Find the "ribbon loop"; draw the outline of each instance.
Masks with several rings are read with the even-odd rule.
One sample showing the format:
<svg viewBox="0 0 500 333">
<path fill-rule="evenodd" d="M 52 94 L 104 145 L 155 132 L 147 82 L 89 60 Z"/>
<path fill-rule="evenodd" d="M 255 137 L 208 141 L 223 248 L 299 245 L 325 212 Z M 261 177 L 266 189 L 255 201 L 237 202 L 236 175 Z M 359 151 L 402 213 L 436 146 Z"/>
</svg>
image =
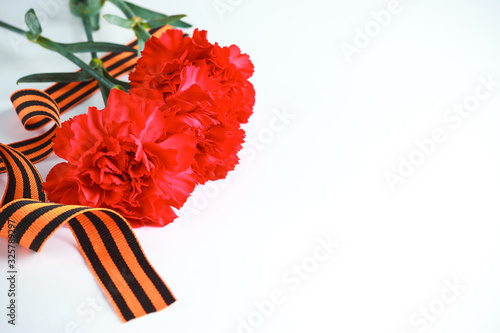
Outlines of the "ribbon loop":
<svg viewBox="0 0 500 333">
<path fill-rule="evenodd" d="M 57 127 L 60 127 L 60 110 L 56 103 L 48 93 L 39 90 L 33 89 L 22 89 L 11 95 L 11 100 L 17 114 L 26 130 L 36 130 L 50 121 L 54 121 L 55 125 L 45 133 L 37 137 L 9 144 L 13 151 L 21 153 L 28 158 L 28 160 L 34 163 L 41 161 L 52 153 L 52 138 Z M 4 162 L 4 156 L 1 156 L 0 163 L 0 173 L 6 172 L 6 166 Z"/>
<path fill-rule="evenodd" d="M 42 178 L 34 166 L 24 155 L 13 148 L 0 143 L 0 156 L 5 163 L 5 166 L 8 174 L 7 187 L 0 205 L 1 207 L 17 199 L 28 198 L 44 202 L 47 200 L 42 185 Z M 0 219 L 0 223 L 5 220 Z"/>
<path fill-rule="evenodd" d="M 40 128 L 47 121 L 46 119 L 54 121 L 60 128 L 60 113 L 59 108 L 54 100 L 45 92 L 34 89 L 23 89 L 17 91 L 11 95 L 11 101 L 25 129 L 30 130 L 34 130 Z"/>
</svg>

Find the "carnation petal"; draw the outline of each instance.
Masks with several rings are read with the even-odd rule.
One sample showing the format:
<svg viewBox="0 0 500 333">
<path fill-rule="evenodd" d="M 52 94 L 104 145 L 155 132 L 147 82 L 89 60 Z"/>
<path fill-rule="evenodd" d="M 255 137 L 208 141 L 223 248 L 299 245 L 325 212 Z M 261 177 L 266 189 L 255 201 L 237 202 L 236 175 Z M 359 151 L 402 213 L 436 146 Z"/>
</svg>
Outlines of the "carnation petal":
<svg viewBox="0 0 500 333">
<path fill-rule="evenodd" d="M 235 45 L 229 46 L 230 55 L 229 59 L 231 63 L 235 65 L 244 76 L 245 80 L 249 78 L 253 75 L 254 70 L 254 66 L 250 60 L 250 56 L 246 54 L 242 54 L 240 48 Z"/>
</svg>

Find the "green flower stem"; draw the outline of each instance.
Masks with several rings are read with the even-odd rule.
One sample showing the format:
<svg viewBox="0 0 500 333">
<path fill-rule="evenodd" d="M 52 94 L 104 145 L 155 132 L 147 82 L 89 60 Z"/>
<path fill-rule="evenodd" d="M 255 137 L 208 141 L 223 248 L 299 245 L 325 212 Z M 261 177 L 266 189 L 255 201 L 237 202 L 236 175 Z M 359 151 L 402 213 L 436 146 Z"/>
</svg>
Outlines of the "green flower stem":
<svg viewBox="0 0 500 333">
<path fill-rule="evenodd" d="M 89 17 L 82 17 L 82 20 L 87 38 L 88 42 L 93 42 L 92 28 L 91 23 Z M 99 89 L 101 93 L 104 103 L 105 107 L 107 104 L 108 97 L 109 95 L 110 89 L 104 85 L 101 81 L 98 81 Z M 91 59 L 92 63 L 97 63 L 98 60 L 100 64 L 101 65 L 94 69 L 102 74 L 104 74 L 106 71 L 103 67 L 101 62 L 97 55 L 97 52 L 93 51 L 91 53 L 92 61 Z"/>
<path fill-rule="evenodd" d="M 0 21 L 0 27 L 2 27 L 13 32 L 15 32 L 19 34 L 26 35 L 27 32 L 28 34 L 28 31 L 25 31 L 2 21 Z"/>
<path fill-rule="evenodd" d="M 151 36 L 144 26 L 141 23 L 139 19 L 135 14 L 133 10 L 122 0 L 107 0 L 112 3 L 120 9 L 125 15 L 128 19 L 138 20 L 137 21 L 135 25 L 134 23 L 133 29 L 137 36 L 140 40 L 144 41 L 148 40 Z"/>
<path fill-rule="evenodd" d="M 103 68 L 103 75 L 109 80 L 119 86 L 121 90 L 123 90 L 127 92 L 131 89 L 131 86 L 129 82 L 122 81 L 117 79 L 111 75 L 109 73 L 106 69 Z"/>
<path fill-rule="evenodd" d="M 89 42 L 93 42 L 92 30 L 90 20 L 88 17 L 83 17 L 82 19 L 86 35 L 87 39 Z M 92 59 L 96 59 L 97 57 L 97 52 L 91 52 L 91 55 Z"/>
<path fill-rule="evenodd" d="M 93 58 L 91 62 L 90 63 L 90 67 L 94 70 L 102 75 L 112 83 L 114 84 L 116 83 L 111 80 L 109 80 L 109 76 L 110 76 L 105 68 L 104 68 L 102 60 L 98 58 Z M 109 94 L 111 89 L 99 82 L 98 81 L 100 90 L 104 101 L 104 103 L 106 106 Z"/>
</svg>

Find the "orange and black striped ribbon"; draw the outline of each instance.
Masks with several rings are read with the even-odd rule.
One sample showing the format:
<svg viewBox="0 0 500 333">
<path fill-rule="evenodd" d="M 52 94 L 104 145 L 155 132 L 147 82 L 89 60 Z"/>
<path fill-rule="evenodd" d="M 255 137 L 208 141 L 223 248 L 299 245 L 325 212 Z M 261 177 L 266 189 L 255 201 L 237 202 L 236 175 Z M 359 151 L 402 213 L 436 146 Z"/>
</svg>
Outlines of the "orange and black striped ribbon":
<svg viewBox="0 0 500 333">
<path fill-rule="evenodd" d="M 10 236 L 21 245 L 35 251 L 39 252 L 48 238 L 62 225 L 67 223 L 78 242 L 79 248 L 88 265 L 122 320 L 127 321 L 164 308 L 173 303 L 175 299 L 166 285 L 146 258 L 132 229 L 124 218 L 112 210 L 48 203 L 42 185 L 42 178 L 33 164 L 48 156 L 52 151 L 52 140 L 55 130 L 60 124 L 60 114 L 84 99 L 97 89 L 96 81 L 77 83 L 55 84 L 44 92 L 33 89 L 23 89 L 13 94 L 11 99 L 22 123 L 29 130 L 38 128 L 53 120 L 55 124 L 50 130 L 38 137 L 8 145 L 0 143 L 0 172 L 7 172 L 7 186 L 0 205 L 0 236 L 9 239 L 9 229 L 14 225 L 14 231 Z M 110 53 L 103 58 L 104 63 L 112 75 L 118 76 L 130 70 L 137 60 L 135 54 L 129 55 Z"/>
<path fill-rule="evenodd" d="M 42 187 L 42 179 L 33 164 L 22 154 L 11 147 L 0 143 L 0 155 L 5 162 L 8 176 L 7 187 L 0 207 L 0 236 L 9 239 L 9 224 L 14 226 L 12 237 L 21 245 L 39 253 L 45 241 L 62 225 L 68 223 L 78 243 L 81 252 L 96 278 L 124 322 L 164 308 L 175 301 L 169 289 L 147 260 L 130 226 L 124 218 L 115 212 L 105 209 L 93 209 L 88 207 L 47 203 Z"/>
</svg>

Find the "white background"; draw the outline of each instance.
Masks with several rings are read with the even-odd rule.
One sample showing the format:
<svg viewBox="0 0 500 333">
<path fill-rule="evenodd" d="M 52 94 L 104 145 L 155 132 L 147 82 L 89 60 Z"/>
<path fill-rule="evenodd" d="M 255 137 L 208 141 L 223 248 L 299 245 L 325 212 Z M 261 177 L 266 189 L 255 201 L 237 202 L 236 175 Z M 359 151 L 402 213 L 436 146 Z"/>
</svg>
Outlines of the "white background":
<svg viewBox="0 0 500 333">
<path fill-rule="evenodd" d="M 228 180 L 197 189 L 180 218 L 163 229 L 145 228 L 135 231 L 148 257 L 179 300 L 166 310 L 122 324 L 108 302 L 94 309 L 88 303 L 101 296 L 100 288 L 80 255 L 70 231 L 64 227 L 57 231 L 39 254 L 18 247 L 18 314 L 16 327 L 7 324 L 7 274 L 6 241 L 0 241 L 0 332 L 259 332 L 264 333 L 405 332 L 496 333 L 500 331 L 500 213 L 498 209 L 500 196 L 500 86 L 455 128 L 443 118 L 447 110 L 473 96 L 482 76 L 500 83 L 500 48 L 498 39 L 500 3 L 492 0 L 400 0 L 397 13 L 364 45 L 348 61 L 341 49 L 342 42 L 354 46 L 360 28 L 375 27 L 373 14 L 387 9 L 390 1 L 316 0 L 303 1 L 221 0 L 158 1 L 144 0 L 141 5 L 169 14 L 188 14 L 187 21 L 209 32 L 209 40 L 224 45 L 237 44 L 250 55 L 257 71 L 252 79 L 257 91 L 255 113 L 246 127 L 248 138 L 239 168 Z M 0 35 L 0 141 L 6 143 L 34 136 L 23 129 L 10 104 L 9 94 L 25 86 L 43 89 L 46 85 L 15 85 L 17 78 L 31 73 L 75 70 L 74 66 L 59 57 L 4 30 Z M 84 31 L 62 0 L 42 0 L 2 3 L 0 19 L 23 28 L 23 13 L 32 6 L 43 20 L 44 35 L 57 41 L 72 42 L 84 39 Z M 401 158 L 407 159 L 418 150 L 415 140 L 428 140 L 436 128 L 445 131 L 446 139 L 392 192 L 383 174 L 397 171 Z M 95 40 L 125 42 L 133 38 L 130 32 L 104 23 Z M 330 238 L 341 246 L 314 268 L 314 253 L 320 239 Z M 283 291 L 283 302 L 263 316 L 254 303 L 267 303 L 273 290 Z M 65 115 L 64 119 L 86 111 L 89 105 L 103 106 L 97 94 Z M 290 268 L 304 263 L 311 273 L 296 286 Z M 60 160 L 53 156 L 37 165 L 43 177 Z M 455 297 L 448 289 L 446 280 L 466 287 Z M 431 307 L 432 320 L 419 316 L 418 311 Z M 275 115 L 292 114 L 284 124 Z M 102 13 L 117 13 L 110 3 Z M 454 299 L 446 304 L 440 300 L 443 294 Z M 215 4 L 226 4 L 226 11 L 218 11 Z M 0 194 L 7 180 L 1 175 Z"/>
</svg>

